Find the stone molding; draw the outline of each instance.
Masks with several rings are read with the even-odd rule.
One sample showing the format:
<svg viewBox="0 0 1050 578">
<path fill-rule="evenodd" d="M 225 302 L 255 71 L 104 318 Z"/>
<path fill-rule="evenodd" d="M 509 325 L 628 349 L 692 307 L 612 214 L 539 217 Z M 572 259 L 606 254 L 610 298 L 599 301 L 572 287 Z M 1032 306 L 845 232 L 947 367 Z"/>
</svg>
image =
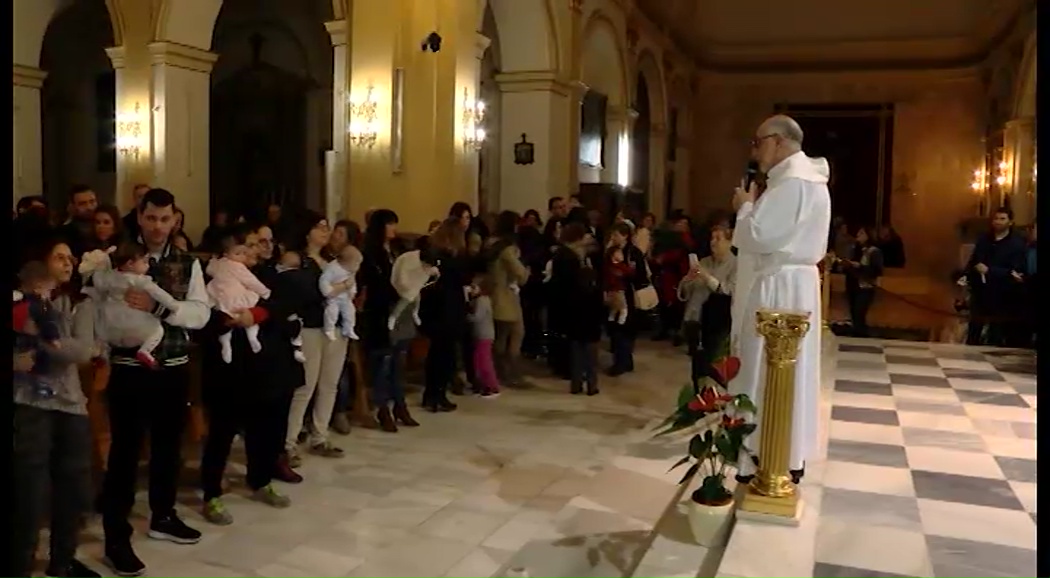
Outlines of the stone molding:
<svg viewBox="0 0 1050 578">
<path fill-rule="evenodd" d="M 482 60 L 485 53 L 491 45 L 492 40 L 478 31 L 475 36 L 475 56 L 478 61 Z"/>
<path fill-rule="evenodd" d="M 496 75 L 495 80 L 501 91 L 505 93 L 530 92 L 544 91 L 551 92 L 564 96 L 570 96 L 575 92 L 573 83 L 561 77 L 554 71 L 516 71 L 518 72 L 501 73 Z"/>
<path fill-rule="evenodd" d="M 348 31 L 347 20 L 343 19 L 326 22 L 325 27 L 330 37 L 331 42 L 333 46 L 344 46 L 348 44 Z"/>
<path fill-rule="evenodd" d="M 202 73 L 209 74 L 218 57 L 215 53 L 184 45 L 171 42 L 154 42 L 148 46 L 151 56 L 152 65 L 163 65 Z"/>
<path fill-rule="evenodd" d="M 36 68 L 17 64 L 13 64 L 13 85 L 39 90 L 41 89 L 47 76 L 47 72 Z"/>
</svg>

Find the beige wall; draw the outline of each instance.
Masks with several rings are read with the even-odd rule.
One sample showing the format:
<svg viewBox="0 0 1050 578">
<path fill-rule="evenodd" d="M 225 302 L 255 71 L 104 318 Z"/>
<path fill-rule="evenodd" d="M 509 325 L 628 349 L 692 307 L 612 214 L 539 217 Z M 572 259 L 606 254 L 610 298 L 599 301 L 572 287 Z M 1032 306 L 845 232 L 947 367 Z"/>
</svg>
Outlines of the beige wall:
<svg viewBox="0 0 1050 578">
<path fill-rule="evenodd" d="M 891 219 L 906 244 L 909 269 L 941 273 L 958 250 L 954 226 L 962 219 L 976 213 L 977 201 L 968 185 L 984 150 L 981 140 L 984 130 L 984 93 L 976 73 L 966 70 L 888 73 L 750 74 L 702 76 L 693 107 L 695 112 L 692 150 L 691 207 L 694 215 L 702 215 L 715 208 L 729 208 L 733 188 L 741 177 L 748 155 L 747 143 L 760 121 L 772 112 L 776 103 L 812 104 L 825 103 L 895 103 Z"/>
</svg>

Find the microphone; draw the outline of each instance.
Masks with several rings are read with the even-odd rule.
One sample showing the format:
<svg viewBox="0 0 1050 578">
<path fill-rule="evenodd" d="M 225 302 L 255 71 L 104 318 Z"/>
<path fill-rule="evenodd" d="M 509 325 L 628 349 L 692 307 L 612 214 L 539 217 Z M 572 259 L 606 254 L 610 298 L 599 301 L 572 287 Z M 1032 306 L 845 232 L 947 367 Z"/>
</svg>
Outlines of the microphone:
<svg viewBox="0 0 1050 578">
<path fill-rule="evenodd" d="M 752 160 L 748 162 L 745 172 L 745 176 L 743 181 L 744 185 L 744 190 L 746 191 L 750 190 L 751 184 L 758 178 L 760 171 L 757 161 Z"/>
</svg>

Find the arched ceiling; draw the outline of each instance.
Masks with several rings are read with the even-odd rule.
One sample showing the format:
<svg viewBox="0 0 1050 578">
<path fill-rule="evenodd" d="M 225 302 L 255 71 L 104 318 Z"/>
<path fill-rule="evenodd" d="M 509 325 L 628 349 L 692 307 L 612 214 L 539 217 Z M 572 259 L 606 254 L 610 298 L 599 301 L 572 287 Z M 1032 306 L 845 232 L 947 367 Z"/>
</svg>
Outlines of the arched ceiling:
<svg viewBox="0 0 1050 578">
<path fill-rule="evenodd" d="M 982 58 L 1001 35 L 1010 28 L 1019 14 L 1035 6 L 1036 0 L 794 0 L 790 2 L 772 2 L 768 0 L 635 0 L 636 7 L 707 68 L 727 70 L 757 70 L 789 67 L 800 68 L 848 68 L 953 66 L 972 63 Z"/>
</svg>

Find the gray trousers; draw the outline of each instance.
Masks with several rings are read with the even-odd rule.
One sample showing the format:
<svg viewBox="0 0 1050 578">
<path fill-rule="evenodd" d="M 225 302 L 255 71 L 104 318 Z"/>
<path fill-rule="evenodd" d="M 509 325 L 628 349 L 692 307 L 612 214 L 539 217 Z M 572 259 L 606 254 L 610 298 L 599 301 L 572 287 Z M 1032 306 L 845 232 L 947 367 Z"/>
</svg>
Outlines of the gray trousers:
<svg viewBox="0 0 1050 578">
<path fill-rule="evenodd" d="M 12 576 L 29 577 L 40 531 L 46 513 L 50 511 L 50 569 L 64 571 L 74 559 L 83 519 L 91 504 L 91 431 L 89 417 L 15 404 L 14 409 L 13 463 L 12 476 L 14 481 L 12 554 L 13 558 Z"/>
</svg>

